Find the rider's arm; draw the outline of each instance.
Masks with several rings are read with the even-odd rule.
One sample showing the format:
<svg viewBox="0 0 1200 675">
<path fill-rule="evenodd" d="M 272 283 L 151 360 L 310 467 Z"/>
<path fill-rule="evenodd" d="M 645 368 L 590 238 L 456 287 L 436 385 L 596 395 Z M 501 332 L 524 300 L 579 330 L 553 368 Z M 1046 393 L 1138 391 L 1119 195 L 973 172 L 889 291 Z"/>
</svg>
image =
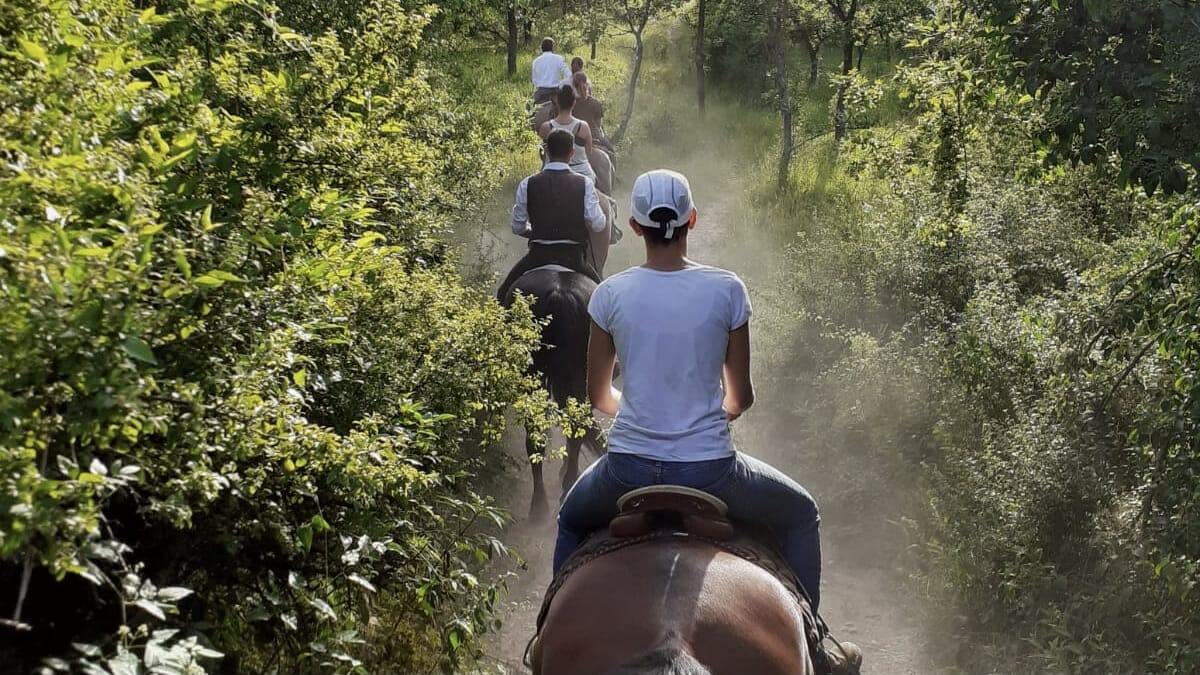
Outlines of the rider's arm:
<svg viewBox="0 0 1200 675">
<path fill-rule="evenodd" d="M 731 331 L 729 337 L 723 370 L 724 396 L 723 406 L 729 419 L 734 420 L 752 406 L 754 399 L 754 394 L 750 371 L 750 346 L 749 323 L 748 320 L 744 325 Z"/>
<path fill-rule="evenodd" d="M 580 135 L 585 139 L 585 147 L 588 154 L 589 158 L 594 151 L 594 145 L 591 130 L 589 124 L 585 121 L 581 121 Z"/>
<path fill-rule="evenodd" d="M 593 408 L 609 416 L 616 416 L 622 394 L 611 385 L 616 358 L 615 344 L 611 335 L 598 326 L 593 319 L 591 326 L 588 350 L 587 377 L 588 394 Z"/>
<path fill-rule="evenodd" d="M 560 56 L 559 59 L 560 84 L 570 83 L 572 74 L 565 58 Z"/>
<path fill-rule="evenodd" d="M 511 228 L 513 233 L 518 236 L 527 237 L 530 235 L 530 227 L 528 221 L 527 196 L 528 182 L 528 178 L 522 180 L 517 189 L 515 202 L 512 211 L 512 217 Z"/>
<path fill-rule="evenodd" d="M 594 232 L 600 232 L 604 230 L 607 224 L 605 215 L 601 209 L 598 193 L 592 180 L 588 177 L 585 189 L 584 210 L 585 220 L 590 229 Z"/>
</svg>

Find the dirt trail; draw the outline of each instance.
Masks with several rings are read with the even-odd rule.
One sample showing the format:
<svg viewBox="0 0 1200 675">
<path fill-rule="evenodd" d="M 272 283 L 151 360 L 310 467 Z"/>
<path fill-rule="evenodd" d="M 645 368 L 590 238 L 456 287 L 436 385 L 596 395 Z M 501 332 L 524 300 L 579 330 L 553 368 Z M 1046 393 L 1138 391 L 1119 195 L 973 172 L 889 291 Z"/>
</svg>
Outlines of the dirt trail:
<svg viewBox="0 0 1200 675">
<path fill-rule="evenodd" d="M 825 511 L 823 534 L 824 567 L 822 613 L 838 637 L 859 643 L 867 657 L 864 672 L 871 675 L 913 675 L 937 672 L 930 659 L 929 630 L 921 623 L 922 612 L 906 592 L 894 563 L 900 551 L 879 550 L 875 542 L 859 542 L 858 528 Z M 747 203 L 737 177 L 746 175 L 746 166 L 737 166 L 721 148 L 700 151 L 670 167 L 681 171 L 690 177 L 700 217 L 698 226 L 689 236 L 689 256 L 700 262 L 732 269 L 745 279 L 754 302 L 757 286 L 767 283 L 782 261 L 779 239 L 739 210 Z M 488 640 L 487 664 L 504 673 L 524 673 L 520 658 L 533 629 L 542 594 L 550 581 L 550 567 L 555 531 L 552 521 L 538 526 L 525 521 L 531 488 L 528 471 L 508 497 L 517 520 L 506 535 L 507 543 L 521 553 L 527 564 L 509 584 L 510 591 L 503 614 L 503 627 Z M 497 212 L 495 226 L 482 236 L 484 248 L 491 248 L 495 272 L 505 272 L 521 253 L 523 243 L 510 235 L 502 210 Z M 733 429 L 741 450 L 760 455 L 806 482 L 816 495 L 837 494 L 837 486 L 823 484 L 818 491 L 798 468 L 771 456 L 770 449 L 753 447 L 758 442 L 752 409 Z M 642 261 L 642 242 L 628 232 L 626 238 L 612 250 L 606 272 L 610 274 Z M 637 173 L 648 168 L 635 158 L 620 169 L 625 182 L 616 190 L 622 219 L 628 220 L 628 189 Z M 547 486 L 552 500 L 558 496 L 557 461 L 546 466 Z M 512 439 L 513 457 L 524 455 L 520 437 Z M 655 162 L 665 155 L 644 152 Z"/>
</svg>

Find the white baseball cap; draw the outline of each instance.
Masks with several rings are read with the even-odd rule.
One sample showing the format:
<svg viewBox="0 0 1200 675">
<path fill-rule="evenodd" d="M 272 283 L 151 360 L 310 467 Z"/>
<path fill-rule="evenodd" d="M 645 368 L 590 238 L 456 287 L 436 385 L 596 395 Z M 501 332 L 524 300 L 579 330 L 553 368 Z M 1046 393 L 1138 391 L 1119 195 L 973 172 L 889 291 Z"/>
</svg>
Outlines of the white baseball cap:
<svg viewBox="0 0 1200 675">
<path fill-rule="evenodd" d="M 671 239 L 676 228 L 687 227 L 692 217 L 694 205 L 689 183 L 686 177 L 675 171 L 664 169 L 658 169 L 641 174 L 634 183 L 631 196 L 632 216 L 640 226 L 655 229 L 666 226 L 665 239 Z M 651 220 L 649 214 L 659 208 L 667 208 L 676 214 L 675 218 L 663 223 Z"/>
</svg>

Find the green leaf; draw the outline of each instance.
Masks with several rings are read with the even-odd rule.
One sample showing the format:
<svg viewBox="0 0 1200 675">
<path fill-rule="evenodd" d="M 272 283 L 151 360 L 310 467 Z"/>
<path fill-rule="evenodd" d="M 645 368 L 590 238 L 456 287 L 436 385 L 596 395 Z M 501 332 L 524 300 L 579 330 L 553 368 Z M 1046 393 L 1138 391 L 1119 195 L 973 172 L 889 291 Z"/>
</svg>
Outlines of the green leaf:
<svg viewBox="0 0 1200 675">
<path fill-rule="evenodd" d="M 368 591 L 373 593 L 377 592 L 377 588 L 366 579 L 357 573 L 353 573 L 347 577 L 350 581 L 358 585 Z"/>
<path fill-rule="evenodd" d="M 153 365 L 159 365 L 150 346 L 138 336 L 134 335 L 129 335 L 123 340 L 122 345 L 123 350 L 131 357 L 137 360 Z"/>
<path fill-rule="evenodd" d="M 307 373 L 305 369 L 300 369 L 293 373 L 292 377 L 293 381 L 297 386 L 302 388 L 305 387 L 307 380 Z"/>
<path fill-rule="evenodd" d="M 331 530 L 334 528 L 319 514 L 315 514 L 310 521 L 315 531 L 319 532 Z"/>
<path fill-rule="evenodd" d="M 160 620 L 165 620 L 166 616 L 163 610 L 156 602 L 144 598 L 136 601 L 132 604 L 140 608 L 156 618 Z"/>
<path fill-rule="evenodd" d="M 322 615 L 332 620 L 336 620 L 337 616 L 333 609 L 328 602 L 318 598 L 315 598 L 309 601 L 309 604 L 317 610 Z"/>
<path fill-rule="evenodd" d="M 306 524 L 297 528 L 297 536 L 306 553 L 311 550 L 311 547 L 313 539 L 313 528 L 311 524 Z"/>
<path fill-rule="evenodd" d="M 174 251 L 174 260 L 178 269 L 183 275 L 185 279 L 191 279 L 192 273 L 192 269 L 184 251 L 180 250 Z"/>
<path fill-rule="evenodd" d="M 207 276 L 219 279 L 228 282 L 237 282 L 244 283 L 246 279 L 244 279 L 224 270 L 214 269 L 216 270 L 211 270 L 204 275 Z"/>
<path fill-rule="evenodd" d="M 48 54 L 44 47 L 39 44 L 23 38 L 17 38 L 18 44 L 25 55 L 32 60 L 44 64 L 48 59 Z"/>
<path fill-rule="evenodd" d="M 200 221 L 203 231 L 207 232 L 220 226 L 222 223 L 214 223 L 212 219 L 212 204 L 208 204 L 202 212 Z"/>
<path fill-rule="evenodd" d="M 166 587 L 158 589 L 156 598 L 162 602 L 174 603 L 193 594 L 193 590 L 182 587 Z"/>
<path fill-rule="evenodd" d="M 132 653 L 121 648 L 117 655 L 107 661 L 108 668 L 112 675 L 139 675 L 139 659 Z"/>
<path fill-rule="evenodd" d="M 193 282 L 200 286 L 210 288 L 215 288 L 223 285 L 225 281 L 214 276 L 208 275 L 206 274 L 195 279 Z"/>
</svg>

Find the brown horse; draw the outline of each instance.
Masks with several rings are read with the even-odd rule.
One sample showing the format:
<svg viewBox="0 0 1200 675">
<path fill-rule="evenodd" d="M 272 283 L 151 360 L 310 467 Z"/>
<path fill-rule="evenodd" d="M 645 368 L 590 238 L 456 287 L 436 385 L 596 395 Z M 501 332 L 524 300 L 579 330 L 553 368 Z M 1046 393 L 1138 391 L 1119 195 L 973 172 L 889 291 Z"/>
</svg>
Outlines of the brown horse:
<svg viewBox="0 0 1200 675">
<path fill-rule="evenodd" d="M 590 322 L 586 307 L 597 285 L 586 276 L 570 270 L 542 267 L 522 275 L 515 283 L 504 303 L 510 303 L 517 290 L 535 299 L 531 309 L 537 318 L 550 320 L 542 329 L 541 346 L 534 355 L 531 369 L 559 408 L 564 410 L 570 397 L 586 402 L 586 364 Z M 604 451 L 592 427 L 583 438 L 568 438 L 566 463 L 562 475 L 562 490 L 564 495 L 579 475 L 579 453 L 586 444 L 597 455 Z M 541 521 L 550 511 L 543 480 L 542 462 L 532 462 L 534 485 L 530 508 L 530 519 Z M 536 455 L 544 455 L 545 447 L 535 440 L 535 435 L 526 432 L 526 450 L 531 459 Z"/>
<path fill-rule="evenodd" d="M 530 656 L 533 675 L 814 675 L 814 663 L 808 649 L 800 607 L 781 581 L 758 565 L 699 538 L 663 537 L 612 551 L 577 568 L 556 592 Z"/>
</svg>

